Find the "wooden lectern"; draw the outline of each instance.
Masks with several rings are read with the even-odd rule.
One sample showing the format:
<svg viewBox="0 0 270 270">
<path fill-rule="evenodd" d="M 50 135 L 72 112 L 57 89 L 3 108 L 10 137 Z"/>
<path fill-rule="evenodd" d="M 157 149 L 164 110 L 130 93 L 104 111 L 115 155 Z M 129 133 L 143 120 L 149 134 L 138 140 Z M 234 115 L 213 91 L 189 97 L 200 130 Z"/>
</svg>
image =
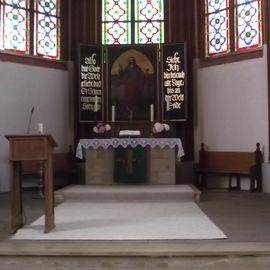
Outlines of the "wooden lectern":
<svg viewBox="0 0 270 270">
<path fill-rule="evenodd" d="M 6 137 L 10 143 L 11 186 L 11 233 L 16 233 L 17 230 L 23 226 L 22 204 L 21 183 L 21 161 L 41 161 L 43 166 L 44 193 L 45 205 L 45 225 L 44 232 L 47 233 L 55 227 L 54 218 L 54 193 L 52 159 L 53 148 L 58 145 L 50 135 L 39 134 L 41 135 L 6 135 Z"/>
</svg>

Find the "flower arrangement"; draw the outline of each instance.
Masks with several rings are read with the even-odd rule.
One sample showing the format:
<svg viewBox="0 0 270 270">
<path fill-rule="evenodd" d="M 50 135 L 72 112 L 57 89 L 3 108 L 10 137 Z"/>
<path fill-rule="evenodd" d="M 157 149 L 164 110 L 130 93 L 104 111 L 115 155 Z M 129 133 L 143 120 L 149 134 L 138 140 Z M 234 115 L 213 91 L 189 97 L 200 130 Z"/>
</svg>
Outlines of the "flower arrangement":
<svg viewBox="0 0 270 270">
<path fill-rule="evenodd" d="M 164 131 L 168 131 L 170 130 L 170 126 L 168 124 L 156 122 L 153 126 L 153 130 L 152 128 L 154 134 L 162 133 Z"/>
<path fill-rule="evenodd" d="M 111 126 L 109 124 L 105 124 L 100 122 L 96 124 L 93 128 L 93 132 L 97 134 L 103 134 L 111 130 Z"/>
</svg>

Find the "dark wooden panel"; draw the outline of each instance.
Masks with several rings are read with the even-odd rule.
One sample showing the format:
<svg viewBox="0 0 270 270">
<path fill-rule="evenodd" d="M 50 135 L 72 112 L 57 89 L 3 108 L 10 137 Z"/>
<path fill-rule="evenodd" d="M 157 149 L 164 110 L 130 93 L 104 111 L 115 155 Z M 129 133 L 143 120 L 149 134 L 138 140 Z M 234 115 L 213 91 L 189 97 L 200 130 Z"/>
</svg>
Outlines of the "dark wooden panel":
<svg viewBox="0 0 270 270">
<path fill-rule="evenodd" d="M 185 42 L 187 50 L 187 82 L 188 116 L 186 122 L 179 123 L 175 123 L 176 136 L 180 137 L 182 141 L 185 151 L 185 155 L 182 160 L 185 161 L 190 161 L 194 159 L 194 135 L 193 112 L 194 108 L 193 107 L 194 100 L 193 99 L 193 65 L 193 61 L 196 56 L 195 37 L 195 6 L 194 1 L 176 0 L 171 0 L 171 11 L 170 9 L 171 17 L 171 43 L 181 42 Z"/>
<path fill-rule="evenodd" d="M 254 152 L 208 152 L 205 156 L 204 162 L 205 162 L 204 166 L 208 168 L 214 168 L 217 170 L 235 170 L 244 171 L 248 172 L 251 166 L 256 164 L 256 156 Z"/>
</svg>

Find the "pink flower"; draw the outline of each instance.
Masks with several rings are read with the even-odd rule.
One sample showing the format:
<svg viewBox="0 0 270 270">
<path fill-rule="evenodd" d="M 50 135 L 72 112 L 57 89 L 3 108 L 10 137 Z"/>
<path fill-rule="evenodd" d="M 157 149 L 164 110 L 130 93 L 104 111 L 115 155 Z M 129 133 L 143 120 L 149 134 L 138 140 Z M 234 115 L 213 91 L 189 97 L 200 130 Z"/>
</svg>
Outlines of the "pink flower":
<svg viewBox="0 0 270 270">
<path fill-rule="evenodd" d="M 102 125 L 98 127 L 98 132 L 100 133 L 104 133 L 106 130 L 104 126 Z"/>
<path fill-rule="evenodd" d="M 108 124 L 104 124 L 101 122 L 97 123 L 93 128 L 93 132 L 98 133 L 96 134 L 102 133 L 106 133 L 104 132 L 109 131 L 111 130 L 111 126 Z"/>
<path fill-rule="evenodd" d="M 158 134 L 159 133 L 162 132 L 164 128 L 163 124 L 162 124 L 158 122 L 157 121 L 154 125 L 154 128 Z"/>
<path fill-rule="evenodd" d="M 108 124 L 106 124 L 105 127 L 106 131 L 110 131 L 111 130 L 111 126 Z"/>
<path fill-rule="evenodd" d="M 170 130 L 170 126 L 167 124 L 163 124 L 165 130 L 168 131 Z"/>
</svg>

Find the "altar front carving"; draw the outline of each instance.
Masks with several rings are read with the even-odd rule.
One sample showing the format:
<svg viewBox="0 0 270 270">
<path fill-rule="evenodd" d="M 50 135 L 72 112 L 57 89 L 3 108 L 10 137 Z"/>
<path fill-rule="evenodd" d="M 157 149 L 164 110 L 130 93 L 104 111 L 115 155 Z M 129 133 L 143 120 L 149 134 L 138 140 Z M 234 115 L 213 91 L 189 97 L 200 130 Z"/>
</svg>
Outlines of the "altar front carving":
<svg viewBox="0 0 270 270">
<path fill-rule="evenodd" d="M 182 145 L 181 140 L 177 138 L 112 138 L 110 139 L 81 139 L 78 144 L 76 152 L 76 156 L 79 158 L 85 157 L 85 184 L 115 184 L 114 173 L 114 148 L 120 147 L 129 148 L 129 147 L 133 148 L 140 146 L 147 149 L 147 175 L 146 184 L 175 184 L 175 166 L 176 158 L 179 160 L 185 154 Z"/>
</svg>

